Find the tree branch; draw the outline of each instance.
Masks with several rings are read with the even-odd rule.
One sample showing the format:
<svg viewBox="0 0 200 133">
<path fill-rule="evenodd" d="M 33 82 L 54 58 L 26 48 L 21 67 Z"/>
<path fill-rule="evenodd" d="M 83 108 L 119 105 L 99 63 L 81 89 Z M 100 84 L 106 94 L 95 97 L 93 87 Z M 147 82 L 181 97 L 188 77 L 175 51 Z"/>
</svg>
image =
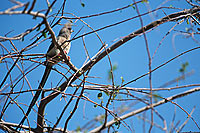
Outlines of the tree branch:
<svg viewBox="0 0 200 133">
<path fill-rule="evenodd" d="M 69 80 L 68 80 L 63 83 L 58 87 L 60 91 L 63 91 L 79 77 L 85 72 L 89 69 L 90 69 L 98 62 L 102 59 L 109 53 L 110 53 L 119 47 L 124 44 L 128 41 L 144 33 L 145 32 L 162 24 L 171 21 L 177 21 L 185 18 L 192 14 L 197 12 L 200 11 L 200 8 L 194 7 L 196 8 L 189 9 L 175 13 L 169 15 L 151 23 L 143 27 L 128 35 L 112 45 L 108 48 L 89 61 L 82 67 L 76 72 L 72 75 L 70 76 Z M 43 113 L 42 117 L 43 116 L 44 116 L 44 111 L 47 104 L 61 93 L 54 91 L 46 98 L 40 102 L 39 111 Z M 44 118 L 40 118 L 42 119 Z"/>
<path fill-rule="evenodd" d="M 200 91 L 200 87 L 196 87 L 198 88 L 194 88 L 179 94 L 166 98 L 158 102 L 151 105 L 149 105 L 139 109 L 126 114 L 120 117 L 119 120 L 123 120 L 140 113 L 148 110 L 152 108 L 150 107 L 156 107 L 163 104 L 167 103 L 169 101 L 176 100 L 174 99 L 180 98 L 193 93 L 196 92 Z M 112 120 L 106 124 L 105 128 L 107 128 L 116 123 L 116 120 L 114 119 Z M 89 132 L 93 133 L 98 132 L 101 128 L 101 126 L 100 126 L 96 128 Z"/>
</svg>

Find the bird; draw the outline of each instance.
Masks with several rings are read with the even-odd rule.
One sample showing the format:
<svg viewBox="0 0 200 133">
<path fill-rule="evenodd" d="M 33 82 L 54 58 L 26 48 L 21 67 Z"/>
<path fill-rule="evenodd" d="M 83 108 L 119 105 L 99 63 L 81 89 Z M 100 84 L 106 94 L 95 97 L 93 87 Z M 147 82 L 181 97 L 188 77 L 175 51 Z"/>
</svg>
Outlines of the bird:
<svg viewBox="0 0 200 133">
<path fill-rule="evenodd" d="M 63 61 L 62 54 L 61 54 L 59 49 L 56 44 L 55 44 L 52 42 L 47 52 L 46 56 L 46 60 L 44 64 L 46 65 L 45 71 L 38 87 L 38 89 L 35 94 L 31 102 L 25 115 L 21 121 L 18 125 L 16 129 L 16 130 L 21 127 L 31 111 L 31 110 L 36 103 L 38 98 L 39 98 L 40 94 L 41 93 L 44 86 L 47 80 L 53 66 L 58 63 L 58 62 Z M 71 25 L 72 27 L 72 23 L 71 22 L 67 22 L 64 26 L 60 31 L 56 39 L 58 44 L 66 55 L 68 54 L 71 46 L 71 43 L 69 41 L 71 37 L 71 35 L 73 31 Z M 69 61 L 70 57 L 68 56 L 67 56 Z"/>
</svg>

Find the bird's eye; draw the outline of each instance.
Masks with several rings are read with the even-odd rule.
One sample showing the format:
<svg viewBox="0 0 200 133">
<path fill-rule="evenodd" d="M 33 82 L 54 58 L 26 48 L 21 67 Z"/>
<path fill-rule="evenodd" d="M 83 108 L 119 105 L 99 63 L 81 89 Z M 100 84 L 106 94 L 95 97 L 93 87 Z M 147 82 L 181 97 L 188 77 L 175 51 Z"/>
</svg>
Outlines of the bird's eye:
<svg viewBox="0 0 200 133">
<path fill-rule="evenodd" d="M 67 29 L 71 31 L 72 29 L 73 28 L 69 28 Z"/>
</svg>

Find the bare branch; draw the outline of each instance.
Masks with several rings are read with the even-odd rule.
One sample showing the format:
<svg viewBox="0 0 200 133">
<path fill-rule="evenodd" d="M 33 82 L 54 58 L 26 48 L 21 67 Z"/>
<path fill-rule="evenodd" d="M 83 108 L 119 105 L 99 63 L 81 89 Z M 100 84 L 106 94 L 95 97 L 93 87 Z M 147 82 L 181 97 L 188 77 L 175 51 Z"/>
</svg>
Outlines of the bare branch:
<svg viewBox="0 0 200 133">
<path fill-rule="evenodd" d="M 183 97 L 189 94 L 193 94 L 192 93 L 200 91 L 200 87 L 196 88 L 194 88 L 179 94 L 166 98 L 165 99 L 160 101 L 156 103 L 154 103 L 151 105 L 149 105 L 134 111 L 126 114 L 120 117 L 120 120 L 123 120 L 135 115 L 147 110 L 151 109 L 151 107 L 156 107 L 166 103 L 169 101 L 175 100 L 175 99 Z M 113 120 L 109 122 L 108 122 L 105 127 L 105 128 L 109 127 L 115 123 L 116 121 L 117 120 Z M 94 133 L 99 131 L 101 128 L 102 127 L 98 127 L 93 130 L 91 131 L 90 132 Z"/>
</svg>

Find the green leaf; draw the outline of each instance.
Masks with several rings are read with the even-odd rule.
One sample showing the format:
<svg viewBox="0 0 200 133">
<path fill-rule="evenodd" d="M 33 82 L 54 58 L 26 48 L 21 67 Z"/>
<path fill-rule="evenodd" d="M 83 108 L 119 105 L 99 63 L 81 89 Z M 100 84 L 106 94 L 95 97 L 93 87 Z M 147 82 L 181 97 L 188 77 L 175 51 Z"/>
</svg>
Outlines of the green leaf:
<svg viewBox="0 0 200 133">
<path fill-rule="evenodd" d="M 98 93 L 98 97 L 97 95 L 98 99 L 101 99 L 102 95 L 102 92 Z"/>
<path fill-rule="evenodd" d="M 78 132 L 82 131 L 81 130 L 80 126 L 78 126 L 75 131 Z"/>
<path fill-rule="evenodd" d="M 187 61 L 185 64 L 186 68 L 189 64 Z"/>
<path fill-rule="evenodd" d="M 129 5 L 135 10 L 135 6 L 132 4 Z"/>
<path fill-rule="evenodd" d="M 114 74 L 115 69 L 116 71 L 118 67 L 117 64 L 114 64 L 112 67 L 112 73 L 111 74 L 111 70 L 108 71 L 108 80 L 110 81 L 112 78 L 112 74 L 113 72 Z"/>
<path fill-rule="evenodd" d="M 109 92 L 108 91 L 104 91 L 104 93 L 108 96 L 109 96 Z"/>
<path fill-rule="evenodd" d="M 82 72 L 81 71 L 78 72 L 81 76 Z"/>
<path fill-rule="evenodd" d="M 179 68 L 179 72 L 184 73 L 182 72 L 186 72 L 186 69 L 189 64 L 190 63 L 186 62 L 182 64 L 180 70 Z"/>
<path fill-rule="evenodd" d="M 179 71 L 180 72 L 182 73 L 183 71 L 184 73 L 184 69 L 182 68 L 180 68 Z"/>
<path fill-rule="evenodd" d="M 113 101 L 117 95 L 118 94 L 113 94 Z"/>
<path fill-rule="evenodd" d="M 45 37 L 43 38 L 47 38 L 47 34 L 44 30 L 42 33 L 42 35 Z"/>
<path fill-rule="evenodd" d="M 142 0 L 142 3 L 149 3 L 149 1 L 147 0 Z"/>
<path fill-rule="evenodd" d="M 189 19 L 187 17 L 186 21 L 188 25 L 189 23 Z"/>
<path fill-rule="evenodd" d="M 102 107 L 104 102 L 103 101 L 102 99 L 100 105 Z"/>
<path fill-rule="evenodd" d="M 131 7 L 134 5 L 132 4 L 128 5 Z"/>
<path fill-rule="evenodd" d="M 49 3 L 48 6 L 49 7 L 52 5 Z M 52 12 L 52 8 L 50 8 L 50 12 Z"/>
<path fill-rule="evenodd" d="M 123 84 L 125 80 L 124 79 L 121 75 L 120 79 L 121 77 L 121 84 Z"/>
<path fill-rule="evenodd" d="M 117 129 L 119 129 L 121 122 L 117 120 L 115 123 L 115 124 L 117 127 Z"/>
<path fill-rule="evenodd" d="M 108 73 L 108 80 L 110 81 L 112 79 L 112 75 L 110 70 Z"/>
<path fill-rule="evenodd" d="M 84 7 L 85 7 L 85 4 L 81 2 L 81 6 Z"/>
<path fill-rule="evenodd" d="M 114 64 L 112 70 L 113 68 L 113 71 L 117 70 L 118 67 L 117 64 Z"/>
</svg>

